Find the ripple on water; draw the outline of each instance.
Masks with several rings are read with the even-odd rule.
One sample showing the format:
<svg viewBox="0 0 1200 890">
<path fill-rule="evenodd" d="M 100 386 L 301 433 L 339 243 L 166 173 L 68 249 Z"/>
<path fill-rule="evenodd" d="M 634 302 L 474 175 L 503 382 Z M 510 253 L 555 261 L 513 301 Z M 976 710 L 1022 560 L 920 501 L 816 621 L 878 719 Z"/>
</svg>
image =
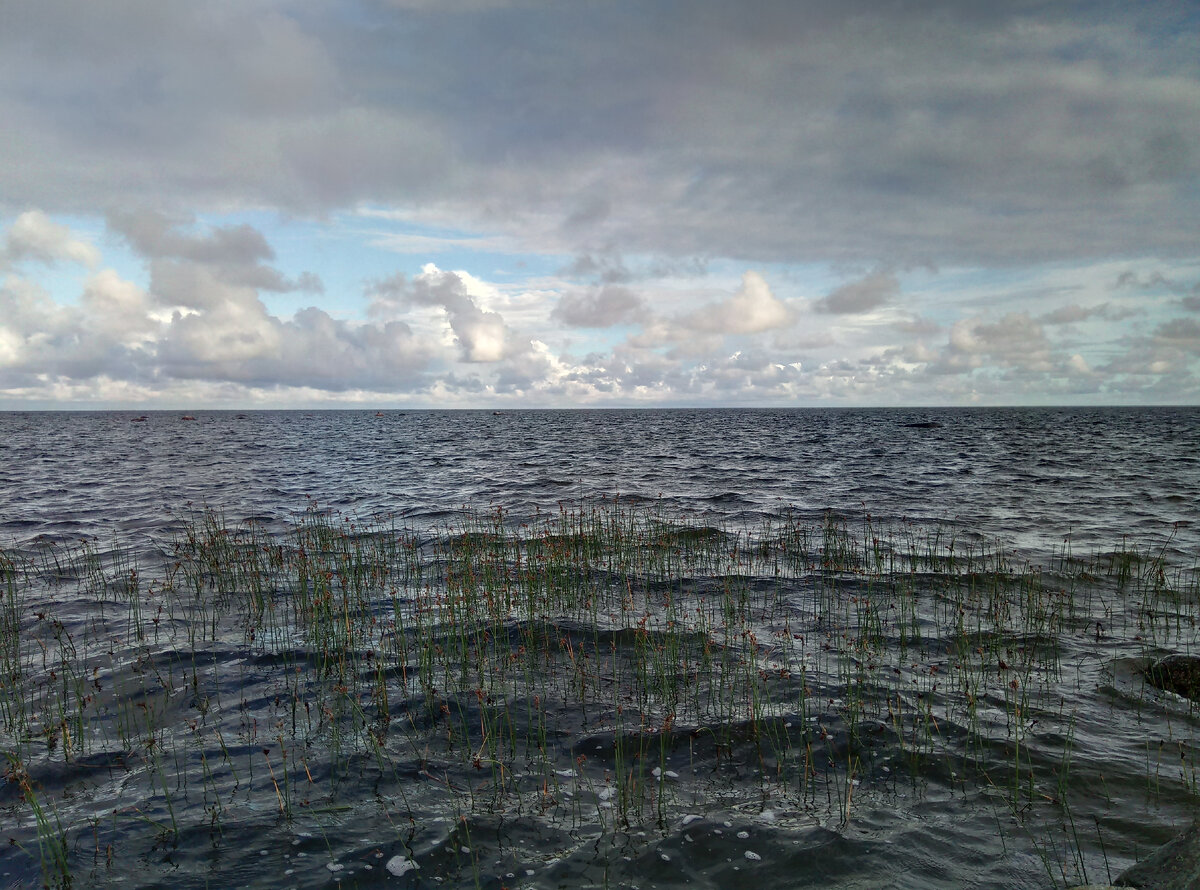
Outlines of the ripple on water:
<svg viewBox="0 0 1200 890">
<path fill-rule="evenodd" d="M 194 425 L 165 412 L 131 424 L 129 414 L 0 414 L 0 530 L 6 550 L 37 561 L 86 535 L 97 540 L 93 565 L 63 565 L 53 577 L 66 588 L 107 572 L 110 581 L 76 598 L 50 600 L 72 637 L 109 620 L 120 645 L 83 654 L 112 705 L 196 720 L 198 697 L 161 691 L 118 607 L 129 602 L 129 562 L 148 569 L 187 528 L 187 515 L 206 506 L 286 539 L 287 521 L 310 505 L 351 516 L 392 515 L 425 530 L 423 548 L 464 518 L 464 505 L 505 504 L 514 522 L 556 512 L 559 504 L 618 500 L 675 519 L 699 520 L 706 542 L 677 535 L 680 551 L 700 543 L 730 550 L 767 517 L 810 524 L 819 539 L 827 512 L 844 518 L 853 541 L 865 540 L 864 516 L 905 528 L 943 521 L 960 548 L 977 548 L 996 537 L 1049 565 L 1069 534 L 1074 551 L 1119 566 L 1132 558 L 1122 541 L 1188 561 L 1200 550 L 1200 412 L 1193 410 L 1003 410 L 842 411 L 418 412 L 383 419 L 361 412 L 210 412 Z M 925 763 L 922 752 L 880 743 L 856 762 L 836 738 L 846 683 L 808 675 L 819 700 L 811 714 L 784 713 L 762 727 L 817 736 L 808 719 L 834 734 L 816 745 L 830 780 L 821 793 L 853 799 L 843 825 L 836 802 L 764 800 L 747 766 L 769 761 L 739 735 L 737 764 L 702 726 L 679 731 L 676 760 L 652 780 L 680 795 L 664 826 L 653 820 L 602 834 L 525 811 L 455 822 L 433 804 L 446 782 L 473 788 L 483 769 L 431 770 L 426 752 L 396 744 L 384 765 L 365 756 L 337 778 L 346 794 L 373 800 L 380 789 L 402 788 L 406 804 L 380 815 L 309 799 L 300 822 L 280 820 L 270 790 L 281 752 L 271 728 L 300 717 L 271 681 L 276 664 L 231 624 L 221 646 L 167 652 L 164 662 L 216 685 L 206 713 L 237 726 L 223 746 L 210 737 L 176 748 L 229 799 L 266 789 L 268 803 L 237 808 L 220 830 L 253 843 L 213 845 L 211 831 L 188 826 L 170 846 L 140 831 L 131 855 L 148 870 L 139 886 L 330 886 L 334 878 L 361 883 L 446 880 L 473 887 L 476 874 L 527 886 L 592 883 L 725 887 L 749 881 L 782 886 L 1048 886 L 1046 870 L 1029 843 L 997 850 L 997 826 L 1021 839 L 1040 838 L 1003 803 L 1013 762 L 1049 773 L 1069 767 L 1096 812 L 1107 813 L 1097 829 L 1113 850 L 1113 874 L 1129 851 L 1163 842 L 1172 830 L 1120 815 L 1154 806 L 1175 814 L 1200 729 L 1190 703 L 1145 686 L 1146 659 L 1169 654 L 1189 633 L 1189 602 L 1155 601 L 1139 612 L 1122 611 L 1111 597 L 1048 570 L 1030 590 L 1073 589 L 1081 605 L 1050 648 L 1028 638 L 976 636 L 972 646 L 996 654 L 986 676 L 1005 680 L 979 699 L 974 723 L 959 713 L 938 716 L 937 735 L 995 780 L 968 786 L 955 762 Z M 114 735 L 69 768 L 39 769 L 34 778 L 68 811 L 89 797 L 142 826 L 171 819 L 164 797 L 126 799 L 134 784 L 152 785 L 154 762 Z M 1002 731 L 1023 685 L 1007 686 L 1014 665 L 1033 650 L 1056 663 L 1071 685 L 1055 691 L 1059 715 L 1072 708 L 1073 723 L 1060 722 L 1049 708 L 1015 752 Z M 581 777 L 528 771 L 508 778 L 535 790 L 559 783 L 555 812 L 611 817 L 615 744 L 593 733 L 591 791 L 570 786 Z M 908 708 L 947 705 L 930 667 L 944 671 L 960 640 L 938 639 L 929 622 L 917 621 L 923 655 L 902 666 L 896 701 Z M 318 673 L 330 667 L 289 630 L 270 643 L 285 663 Z M 791 627 L 828 609 L 803 587 L 779 614 Z M 704 599 L 717 594 L 733 574 L 653 591 Z M 397 700 L 414 725 L 436 720 L 412 693 Z M 547 736 L 569 746 L 577 728 L 565 711 Z M 768 627 L 761 637 L 764 658 L 780 659 L 784 640 Z M 304 765 L 324 787 L 335 780 L 315 753 Z M 845 577 L 841 590 L 865 602 L 877 594 Z M 742 769 L 720 794 L 707 793 L 726 768 Z M 633 630 L 604 639 L 617 648 L 638 644 Z M 467 698 L 452 702 L 476 722 L 483 712 Z M 847 672 L 870 662 L 862 653 L 844 653 Z M 177 615 L 154 624 L 162 635 L 179 631 Z M 98 869 L 99 883 L 139 885 Z M 769 576 L 747 586 L 756 593 L 779 584 Z M 390 677 L 420 670 L 417 663 L 392 666 Z M 920 790 L 907 777 L 914 762 L 922 765 Z M 5 806 L 17 800 L 11 783 L 0 791 Z M 580 637 L 563 624 L 554 628 L 570 643 Z M 893 730 L 881 705 L 880 738 Z M 1147 775 L 1149 759 L 1173 766 Z"/>
</svg>

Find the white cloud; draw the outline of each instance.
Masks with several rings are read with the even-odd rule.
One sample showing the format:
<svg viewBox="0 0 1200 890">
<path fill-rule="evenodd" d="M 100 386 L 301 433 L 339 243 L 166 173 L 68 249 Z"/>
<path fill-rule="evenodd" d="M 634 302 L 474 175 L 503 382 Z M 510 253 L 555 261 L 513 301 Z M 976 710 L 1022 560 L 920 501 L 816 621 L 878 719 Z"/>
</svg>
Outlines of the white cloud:
<svg viewBox="0 0 1200 890">
<path fill-rule="evenodd" d="M 1082 355 L 1077 353 L 1070 356 L 1068 363 L 1068 367 L 1072 373 L 1085 376 L 1091 376 L 1095 373 Z"/>
<path fill-rule="evenodd" d="M 74 237 L 67 227 L 55 223 L 41 210 L 30 210 L 19 215 L 6 234 L 3 244 L 0 248 L 0 269 L 17 262 L 31 260 L 49 264 L 64 261 L 77 263 L 93 269 L 100 261 L 100 251 L 88 241 Z"/>
<path fill-rule="evenodd" d="M 138 232 L 126 226 L 122 229 L 146 259 L 150 274 L 149 291 L 121 277 L 112 269 L 101 269 L 86 280 L 76 302 L 62 303 L 30 281 L 11 275 L 0 288 L 0 393 L 95 393 L 107 400 L 114 392 L 181 393 L 171 380 L 240 387 L 284 388 L 309 387 L 329 394 L 359 389 L 410 390 L 422 386 L 422 375 L 437 351 L 400 321 L 359 324 L 334 319 L 321 309 L 307 308 L 284 320 L 269 313 L 249 279 L 266 288 L 283 276 L 259 261 L 274 255 L 260 233 L 248 227 L 221 229 L 207 236 L 182 236 L 168 224 L 154 223 Z M 73 243 L 65 229 L 40 226 L 39 231 L 55 232 L 54 245 Z M 17 234 L 24 239 L 29 228 L 26 220 Z"/>
<path fill-rule="evenodd" d="M 529 349 L 529 340 L 522 341 L 511 331 L 498 313 L 481 309 L 475 300 L 482 290 L 479 280 L 465 274 L 441 270 L 432 264 L 427 264 L 419 275 L 414 277 L 404 296 L 411 304 L 440 307 L 445 310 L 448 322 L 460 348 L 462 360 L 469 362 L 494 363 Z"/>
<path fill-rule="evenodd" d="M 5 326 L 0 326 L 0 368 L 17 365 L 24 342 L 17 332 Z"/>
<path fill-rule="evenodd" d="M 128 345 L 133 345 L 150 338 L 161 328 L 161 324 L 152 314 L 153 302 L 144 290 L 132 282 L 124 280 L 112 269 L 104 269 L 89 278 L 86 283 L 80 302 L 86 314 L 91 319 L 93 331 Z"/>
<path fill-rule="evenodd" d="M 794 314 L 786 304 L 774 296 L 769 286 L 760 273 L 751 270 L 744 273 L 741 284 L 736 293 L 726 300 L 700 307 L 680 321 L 681 325 L 691 330 L 719 334 L 755 334 L 786 327 L 794 322 Z"/>
<path fill-rule="evenodd" d="M 444 405 L 704 404 L 941 403 L 1113 399 L 1169 401 L 1196 390 L 1200 337 L 1192 316 L 1178 317 L 1179 297 L 1158 293 L 1136 327 L 1116 324 L 1143 297 L 1111 295 L 1112 275 L 1087 266 L 1076 273 L 1057 266 L 1011 285 L 1036 310 L 1006 311 L 1005 289 L 993 281 L 953 300 L 930 301 L 930 287 L 905 289 L 907 308 L 884 304 L 865 312 L 799 314 L 799 302 L 779 299 L 760 272 L 744 272 L 740 284 L 689 277 L 628 285 L 602 282 L 611 264 L 598 264 L 590 287 L 550 277 L 493 283 L 484 277 L 427 264 L 411 278 L 398 273 L 368 286 L 366 321 L 335 317 L 322 307 L 302 306 L 284 317 L 270 310 L 262 295 L 301 276 L 277 268 L 276 252 L 262 230 L 246 225 L 195 228 L 187 219 L 144 213 L 112 223 L 144 265 L 145 279 L 133 281 L 103 264 L 84 279 L 56 281 L 54 290 L 13 272 L 0 285 L 0 396 L 10 405 L 41 399 L 174 401 L 210 399 L 219 404 L 355 404 L 380 399 Z M 1103 284 L 1079 289 L 1049 285 L 1075 277 Z M 1185 267 L 1162 267 L 1173 281 L 1190 281 Z M 598 324 L 615 320 L 633 332 L 609 333 Z M 63 226 L 56 243 L 83 240 Z M 952 281 L 938 285 L 958 295 Z"/>
</svg>

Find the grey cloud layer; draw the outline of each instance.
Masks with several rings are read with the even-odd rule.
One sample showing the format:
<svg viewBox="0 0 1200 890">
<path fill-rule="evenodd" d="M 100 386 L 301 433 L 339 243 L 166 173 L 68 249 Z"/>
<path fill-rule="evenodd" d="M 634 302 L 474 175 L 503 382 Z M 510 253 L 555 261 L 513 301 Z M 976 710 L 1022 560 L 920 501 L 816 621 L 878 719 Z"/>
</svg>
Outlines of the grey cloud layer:
<svg viewBox="0 0 1200 890">
<path fill-rule="evenodd" d="M 509 397 L 544 403 L 667 401 L 919 401 L 1200 398 L 1196 232 L 1200 230 L 1200 13 L 1190 0 L 1154 4 L 826 0 L 559 3 L 548 0 L 257 0 L 210 4 L 44 0 L 6 5 L 0 19 L 0 216 L 12 221 L 0 235 L 0 393 L 94 392 L 119 383 L 131 399 L 227 388 L 233 398 L 295 388 L 334 398 L 364 392 L 446 402 Z M 326 286 L 316 273 L 282 265 L 264 231 L 243 224 L 196 228 L 196 217 L 262 219 L 266 210 L 334 226 L 359 214 L 393 221 L 417 249 L 476 250 L 480 267 L 409 269 L 326 303 L 279 315 Z M 101 219 L 145 267 L 136 284 L 119 276 L 82 232 Z M 911 288 L 918 266 L 974 288 L 961 297 L 945 284 Z M 522 253 L 557 271 L 516 282 Z M 323 267 L 331 289 L 342 269 Z"/>
<path fill-rule="evenodd" d="M 117 5 L 45 0 L 8 6 L 0 38 L 5 75 L 0 84 L 0 193 L 15 208 L 95 212 L 135 202 L 206 210 L 250 204 L 320 212 L 365 202 L 457 218 L 485 230 L 500 229 L 539 248 L 586 252 L 607 245 L 631 252 L 735 257 L 749 261 L 982 262 L 1192 251 L 1200 217 L 1195 192 L 1200 171 L 1200 26 L 1192 2 L 1125 4 L 953 3 L 722 2 L 505 3 L 169 4 L 140 0 Z"/>
</svg>

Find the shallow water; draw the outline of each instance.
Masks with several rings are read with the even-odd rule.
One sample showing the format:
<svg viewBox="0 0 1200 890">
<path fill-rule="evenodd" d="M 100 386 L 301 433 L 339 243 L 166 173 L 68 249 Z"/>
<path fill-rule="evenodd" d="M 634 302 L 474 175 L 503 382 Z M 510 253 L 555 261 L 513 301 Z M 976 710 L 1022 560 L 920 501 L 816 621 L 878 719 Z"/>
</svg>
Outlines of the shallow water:
<svg viewBox="0 0 1200 890">
<path fill-rule="evenodd" d="M 0 542 L 28 569 L 22 577 L 21 658 L 51 671 L 65 628 L 79 661 L 100 681 L 88 743 L 54 734 L 3 737 L 20 754 L 36 797 L 60 817 L 78 886 L 726 886 L 745 877 L 793 886 L 1048 887 L 1084 877 L 1101 882 L 1171 835 L 1196 806 L 1197 717 L 1186 700 L 1146 688 L 1142 670 L 1150 657 L 1197 648 L 1195 578 L 1200 497 L 1200 411 L 1012 410 L 969 411 L 371 412 L 152 414 L 138 423 L 128 413 L 0 415 Z M 384 514 L 411 528 L 417 551 L 392 555 L 387 584 L 376 578 L 355 620 L 393 620 L 427 591 L 455 591 L 454 536 L 503 504 L 502 526 L 528 536 L 563 508 L 588 513 L 616 500 L 692 527 L 624 576 L 614 568 L 588 576 L 589 589 L 638 599 L 630 613 L 613 604 L 604 635 L 576 614 L 496 619 L 507 636 L 497 658 L 541 656 L 540 666 L 489 677 L 490 704 L 443 676 L 434 691 L 393 671 L 384 680 L 403 723 L 372 749 L 352 716 L 298 718 L 298 707 L 333 702 L 327 652 L 352 653 L 354 679 L 371 685 L 367 648 L 314 640 L 298 623 L 260 621 L 255 637 L 236 608 L 205 637 L 182 582 L 180 542 L 202 506 L 258 524 L 254 546 L 295 547 L 291 524 L 310 504 L 357 519 L 357 527 L 325 514 L 349 539 L 374 541 L 361 519 Z M 664 732 L 662 702 L 606 698 L 604 690 L 638 688 L 639 645 L 636 616 L 674 614 L 658 598 L 666 588 L 674 603 L 717 609 L 731 590 L 749 606 L 745 626 L 763 642 L 721 644 L 772 677 L 759 712 L 740 699 L 713 711 L 714 678 L 692 683 L 709 697 L 671 710 L 680 725 Z M 17 846 L 0 853 L 0 881 L 24 887 L 40 875 L 36 819 L 14 780 L 0 794 Z M 978 563 L 935 570 L 861 565 L 874 532 L 898 554 L 931 547 Z M 589 706 L 552 683 L 576 651 L 591 654 Z M 828 511 L 841 515 L 860 562 L 826 567 Z M 392 669 L 454 639 L 436 620 L 396 649 Z M 812 564 L 786 556 L 781 528 L 812 528 Z M 507 720 L 510 758 L 464 757 L 487 746 L 493 721 Z M 994 622 L 982 596 L 990 588 L 1021 620 Z M 268 598 L 291 604 L 298 587 L 282 576 L 268 585 Z M 35 697 L 44 704 L 58 694 L 42 674 Z M 771 545 L 735 561 L 727 551 L 766 541 Z M 1160 586 L 1152 572 L 1160 555 L 1172 565 Z M 487 547 L 471 578 L 483 590 Z M 421 564 L 422 584 L 394 580 Z M 978 625 L 955 627 L 958 604 Z"/>
</svg>

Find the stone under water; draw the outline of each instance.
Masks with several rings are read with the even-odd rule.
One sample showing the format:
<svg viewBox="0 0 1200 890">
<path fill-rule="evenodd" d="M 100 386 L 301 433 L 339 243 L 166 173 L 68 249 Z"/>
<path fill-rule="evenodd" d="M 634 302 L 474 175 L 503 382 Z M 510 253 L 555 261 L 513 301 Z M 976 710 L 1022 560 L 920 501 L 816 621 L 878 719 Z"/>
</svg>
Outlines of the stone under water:
<svg viewBox="0 0 1200 890">
<path fill-rule="evenodd" d="M 1145 671 L 1147 682 L 1152 686 L 1158 689 L 1171 692 L 1194 701 L 1200 701 L 1200 656 L 1193 656 L 1176 654 L 1161 658 L 1151 664 Z"/>
</svg>

